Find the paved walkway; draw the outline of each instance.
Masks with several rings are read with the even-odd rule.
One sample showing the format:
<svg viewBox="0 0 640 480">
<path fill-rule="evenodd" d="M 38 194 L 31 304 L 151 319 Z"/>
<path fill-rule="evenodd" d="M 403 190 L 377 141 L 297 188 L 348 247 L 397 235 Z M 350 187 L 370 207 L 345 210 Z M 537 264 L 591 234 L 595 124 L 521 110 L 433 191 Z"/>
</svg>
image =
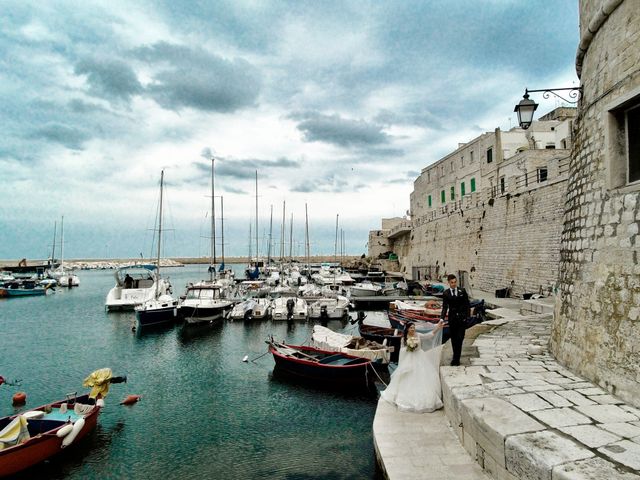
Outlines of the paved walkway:
<svg viewBox="0 0 640 480">
<path fill-rule="evenodd" d="M 488 480 L 482 469 L 467 453 L 449 426 L 443 410 L 424 414 L 401 412 L 380 398 L 373 426 L 375 448 L 377 457 L 384 460 L 379 463 L 387 478 L 407 480 L 422 479 L 443 480 L 447 479 L 472 480 Z"/>
<path fill-rule="evenodd" d="M 430 414 L 412 414 L 400 412 L 383 401 L 379 402 L 373 429 L 378 460 L 389 479 L 456 479 L 543 480 L 640 480 L 640 410 L 627 405 L 607 392 L 564 368 L 555 361 L 548 351 L 551 317 L 549 313 L 526 314 L 529 312 L 550 312 L 553 305 L 549 299 L 529 301 L 498 299 L 504 302 L 493 311 L 497 319 L 477 326 L 467 332 L 461 367 L 441 366 L 444 410 Z M 447 344 L 443 350 L 442 365 L 448 365 L 450 349 Z"/>
<path fill-rule="evenodd" d="M 564 368 L 553 359 L 547 348 L 551 323 L 551 315 L 533 315 L 518 321 L 511 321 L 479 335 L 472 344 L 479 356 L 469 359 L 469 367 L 441 367 L 445 412 L 458 437 L 468 452 L 494 479 L 608 479 L 640 480 L 640 410 L 627 405 L 598 387 Z"/>
</svg>

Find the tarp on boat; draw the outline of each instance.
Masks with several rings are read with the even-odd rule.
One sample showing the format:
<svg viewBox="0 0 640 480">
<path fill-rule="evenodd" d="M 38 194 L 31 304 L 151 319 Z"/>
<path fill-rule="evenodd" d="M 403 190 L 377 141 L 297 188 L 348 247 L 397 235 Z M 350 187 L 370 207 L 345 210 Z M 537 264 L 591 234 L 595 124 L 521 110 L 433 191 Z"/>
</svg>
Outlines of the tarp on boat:
<svg viewBox="0 0 640 480">
<path fill-rule="evenodd" d="M 91 389 L 89 396 L 91 398 L 96 398 L 99 394 L 103 399 L 108 394 L 111 378 L 113 377 L 111 368 L 103 368 L 93 372 L 83 380 L 83 386 Z"/>
<path fill-rule="evenodd" d="M 0 450 L 16 445 L 30 438 L 28 430 L 28 424 L 27 420 L 23 415 L 19 415 L 12 420 L 0 433 Z"/>
<path fill-rule="evenodd" d="M 339 352 L 355 356 L 369 359 L 373 361 L 379 360 L 383 363 L 388 363 L 390 359 L 390 349 L 370 341 L 361 338 L 335 332 L 327 328 L 320 325 L 315 325 L 313 329 L 312 340 L 312 346 L 324 350 Z"/>
</svg>

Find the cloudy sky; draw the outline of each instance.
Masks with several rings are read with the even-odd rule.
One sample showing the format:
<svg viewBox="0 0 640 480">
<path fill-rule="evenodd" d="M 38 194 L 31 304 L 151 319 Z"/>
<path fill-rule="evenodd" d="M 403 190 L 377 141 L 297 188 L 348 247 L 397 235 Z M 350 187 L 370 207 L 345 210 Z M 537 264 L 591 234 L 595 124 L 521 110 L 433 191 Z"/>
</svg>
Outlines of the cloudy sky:
<svg viewBox="0 0 640 480">
<path fill-rule="evenodd" d="M 515 124 L 513 109 L 525 89 L 576 84 L 573 62 L 579 35 L 576 0 L 290 1 L 184 1 L 36 2 L 3 0 L 0 7 L 0 258 L 45 257 L 51 248 L 54 222 L 65 216 L 65 257 L 136 256 L 150 251 L 161 169 L 165 170 L 168 198 L 166 255 L 207 255 L 210 155 L 216 157 L 216 195 L 224 196 L 226 253 L 244 255 L 248 252 L 249 224 L 254 221 L 254 175 L 259 172 L 259 237 L 268 230 L 270 204 L 274 206 L 274 238 L 279 242 L 283 200 L 294 217 L 294 251 L 303 239 L 304 205 L 308 203 L 313 253 L 333 253 L 335 217 L 339 214 L 349 253 L 364 253 L 368 230 L 378 226 L 380 218 L 406 212 L 413 180 L 421 169 L 482 132 Z M 541 102 L 542 114 L 555 106 Z"/>
</svg>

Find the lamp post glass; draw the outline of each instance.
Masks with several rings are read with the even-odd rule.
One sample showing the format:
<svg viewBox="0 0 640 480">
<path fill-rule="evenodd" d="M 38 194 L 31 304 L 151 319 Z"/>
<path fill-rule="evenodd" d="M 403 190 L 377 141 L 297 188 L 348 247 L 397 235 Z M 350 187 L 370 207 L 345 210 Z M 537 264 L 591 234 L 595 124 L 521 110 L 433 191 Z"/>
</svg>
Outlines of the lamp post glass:
<svg viewBox="0 0 640 480">
<path fill-rule="evenodd" d="M 528 129 L 532 122 L 534 113 L 538 106 L 534 101 L 529 99 L 528 92 L 525 92 L 523 99 L 516 105 L 514 110 L 517 114 L 520 127 L 524 129 Z"/>
</svg>

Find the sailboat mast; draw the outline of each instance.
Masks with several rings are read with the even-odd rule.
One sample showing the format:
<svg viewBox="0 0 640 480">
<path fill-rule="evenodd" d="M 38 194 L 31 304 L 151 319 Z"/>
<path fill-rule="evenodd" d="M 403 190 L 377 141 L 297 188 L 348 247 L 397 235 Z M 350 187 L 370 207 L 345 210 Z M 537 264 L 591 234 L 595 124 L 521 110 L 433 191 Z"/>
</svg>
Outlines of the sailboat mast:
<svg viewBox="0 0 640 480">
<path fill-rule="evenodd" d="M 64 270 L 64 216 L 62 216 L 61 223 L 61 270 Z"/>
<path fill-rule="evenodd" d="M 290 247 L 289 250 L 289 261 L 292 262 L 293 258 L 293 213 L 291 213 L 290 229 L 289 242 Z"/>
<path fill-rule="evenodd" d="M 252 253 L 252 223 L 250 220 L 249 229 L 249 239 L 248 248 L 249 246 L 248 255 L 248 265 L 249 267 L 251 263 Z"/>
<path fill-rule="evenodd" d="M 51 268 L 53 268 L 55 263 L 55 249 L 56 237 L 56 233 L 57 221 L 54 221 L 54 229 L 53 242 L 51 260 Z"/>
<path fill-rule="evenodd" d="M 211 162 L 211 236 L 210 240 L 211 244 L 211 248 L 210 252 L 211 256 L 210 263 L 211 263 L 210 274 L 210 280 L 213 280 L 214 273 L 216 260 L 216 246 L 215 215 L 215 186 L 214 182 L 215 176 L 215 169 L 214 165 L 215 159 L 212 155 Z"/>
<path fill-rule="evenodd" d="M 270 227 L 268 241 L 268 247 L 267 264 L 270 265 L 271 261 L 272 236 L 273 216 L 273 205 L 271 205 L 270 212 Z"/>
<path fill-rule="evenodd" d="M 305 202 L 305 253 L 307 268 L 307 273 L 310 277 L 309 265 L 310 249 L 309 237 L 308 218 L 308 212 L 307 205 Z"/>
<path fill-rule="evenodd" d="M 162 228 L 163 206 L 163 182 L 164 170 L 161 171 L 160 188 L 159 215 L 158 226 L 158 238 L 157 261 L 157 269 L 156 288 L 155 297 L 158 298 L 159 289 L 160 271 L 161 242 L 162 236 Z"/>
<path fill-rule="evenodd" d="M 224 265 L 225 261 L 224 240 L 224 213 L 223 196 L 221 196 L 221 239 L 222 261 L 222 265 Z"/>
<path fill-rule="evenodd" d="M 338 261 L 337 260 L 338 237 L 338 230 L 339 214 L 337 214 L 336 217 L 336 228 L 335 235 L 334 254 L 334 262 Z"/>
<path fill-rule="evenodd" d="M 258 264 L 259 252 L 259 241 L 258 218 L 258 172 L 256 169 L 255 176 L 255 225 L 256 247 L 256 268 Z"/>
<path fill-rule="evenodd" d="M 280 261 L 282 262 L 284 261 L 285 249 L 285 211 L 285 207 L 286 203 L 287 202 L 283 201 L 283 214 L 282 218 L 281 235 L 280 257 Z"/>
</svg>

